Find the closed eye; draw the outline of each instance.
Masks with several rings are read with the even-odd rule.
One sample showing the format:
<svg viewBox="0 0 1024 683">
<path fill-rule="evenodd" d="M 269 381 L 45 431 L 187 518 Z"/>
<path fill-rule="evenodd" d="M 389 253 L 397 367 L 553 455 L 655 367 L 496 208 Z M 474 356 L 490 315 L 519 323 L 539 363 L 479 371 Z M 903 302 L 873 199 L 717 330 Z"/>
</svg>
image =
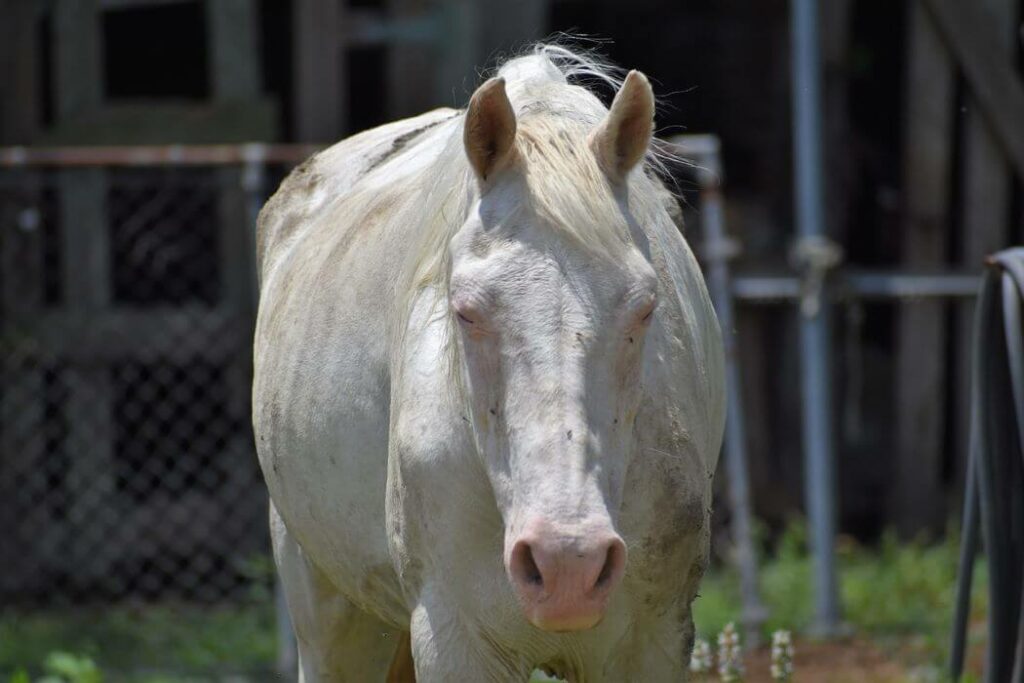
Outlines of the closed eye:
<svg viewBox="0 0 1024 683">
<path fill-rule="evenodd" d="M 474 324 L 474 321 L 466 316 L 462 312 L 457 312 L 457 316 L 461 322 L 468 324 Z"/>
<path fill-rule="evenodd" d="M 645 325 L 649 323 L 652 319 L 654 313 L 657 307 L 657 302 L 652 298 L 645 313 L 644 313 L 640 319 L 640 323 Z"/>
</svg>

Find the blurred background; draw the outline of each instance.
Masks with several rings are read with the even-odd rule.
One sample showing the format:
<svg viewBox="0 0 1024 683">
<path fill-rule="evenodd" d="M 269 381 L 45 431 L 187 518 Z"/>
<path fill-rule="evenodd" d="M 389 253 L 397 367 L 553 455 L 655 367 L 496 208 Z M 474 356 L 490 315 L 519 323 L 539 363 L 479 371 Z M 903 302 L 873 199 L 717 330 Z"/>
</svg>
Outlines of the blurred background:
<svg viewBox="0 0 1024 683">
<path fill-rule="evenodd" d="M 277 607 L 266 525 L 267 499 L 254 454 L 250 424 L 251 334 L 256 304 L 252 233 L 256 212 L 290 168 L 316 149 L 354 132 L 434 107 L 463 105 L 486 69 L 534 40 L 564 31 L 603 39 L 594 46 L 619 65 L 648 73 L 661 100 L 657 132 L 678 142 L 720 185 L 682 166 L 677 170 L 688 239 L 706 261 L 705 201 L 718 198 L 728 233 L 737 347 L 751 520 L 740 529 L 759 559 L 755 601 L 742 601 L 735 506 L 724 461 L 716 481 L 714 564 L 696 609 L 698 631 L 709 639 L 728 621 L 743 622 L 752 634 L 780 626 L 810 635 L 823 617 L 814 605 L 806 526 L 799 300 L 817 299 L 816 276 L 830 284 L 821 298 L 830 318 L 824 404 L 834 473 L 825 506 L 834 513 L 838 606 L 824 631 L 841 638 L 798 647 L 798 680 L 821 681 L 848 665 L 849 680 L 937 680 L 946 654 L 968 437 L 969 352 L 972 298 L 985 254 L 1024 241 L 1024 39 L 1021 0 L 830 0 L 818 4 L 823 215 L 829 258 L 809 265 L 796 249 L 792 6 L 783 0 L 516 0 L 0 0 L 0 678 L 101 676 L 114 680 L 267 678 L 289 664 L 287 628 Z M 984 596 L 980 593 L 970 642 L 984 642 Z"/>
</svg>

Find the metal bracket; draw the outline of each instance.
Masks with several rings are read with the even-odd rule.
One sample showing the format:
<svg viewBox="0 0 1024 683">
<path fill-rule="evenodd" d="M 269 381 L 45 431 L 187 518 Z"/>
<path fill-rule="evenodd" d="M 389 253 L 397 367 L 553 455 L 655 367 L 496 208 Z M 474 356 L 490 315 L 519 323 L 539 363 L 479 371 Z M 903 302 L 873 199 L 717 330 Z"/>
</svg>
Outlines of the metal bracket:
<svg viewBox="0 0 1024 683">
<path fill-rule="evenodd" d="M 842 262 L 844 254 L 841 246 L 825 236 L 812 236 L 802 237 L 795 242 L 790 253 L 790 260 L 794 267 L 801 272 L 800 291 L 800 312 L 806 318 L 814 318 L 820 312 L 825 282 L 829 271 L 835 268 Z"/>
<path fill-rule="evenodd" d="M 700 257 L 709 264 L 718 260 L 727 262 L 735 259 L 741 254 L 743 249 L 742 244 L 738 239 L 724 235 L 709 238 L 700 243 L 699 250 Z"/>
</svg>

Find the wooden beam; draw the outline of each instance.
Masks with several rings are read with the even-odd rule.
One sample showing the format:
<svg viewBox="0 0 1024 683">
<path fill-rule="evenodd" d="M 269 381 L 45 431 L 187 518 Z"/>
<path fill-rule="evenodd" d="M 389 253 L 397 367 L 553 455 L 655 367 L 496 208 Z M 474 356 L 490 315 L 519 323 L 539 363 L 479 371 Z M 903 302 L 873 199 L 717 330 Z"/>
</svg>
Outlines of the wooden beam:
<svg viewBox="0 0 1024 683">
<path fill-rule="evenodd" d="M 257 49 L 257 11 L 252 0 L 214 0 L 205 2 L 208 30 L 208 48 L 211 55 L 210 72 L 214 100 L 249 100 L 258 98 L 260 92 L 259 55 Z"/>
<path fill-rule="evenodd" d="M 953 146 L 954 66 L 951 57 L 939 39 L 933 21 L 919 3 L 912 4 L 909 25 L 909 47 L 904 167 L 903 172 L 905 215 L 903 249 L 903 260 L 910 267 L 935 267 L 945 264 L 950 193 L 949 183 Z M 945 304 L 936 300 L 901 305 L 898 313 L 897 412 L 895 475 L 889 501 L 890 515 L 901 532 L 908 536 L 945 521 L 941 480 L 944 427 L 943 412 L 946 383 L 944 358 L 946 349 Z"/>
<path fill-rule="evenodd" d="M 68 363 L 62 373 L 67 392 L 63 406 L 67 424 L 66 449 L 70 463 L 65 478 L 69 498 L 67 523 L 61 525 L 65 535 L 65 570 L 71 571 L 77 580 L 89 581 L 108 573 L 112 559 L 110 554 L 98 552 L 104 535 L 95 533 L 97 521 L 108 515 L 115 495 L 114 468 L 115 433 L 112 376 L 108 364 Z M 58 181 L 60 209 L 59 219 L 63 258 L 62 266 L 63 304 L 85 318 L 96 316 L 109 307 L 111 295 L 110 243 L 106 207 L 106 173 L 101 169 L 71 169 L 61 171 Z"/>
<path fill-rule="evenodd" d="M 458 107 L 465 106 L 478 82 L 475 71 L 480 61 L 481 24 L 484 18 L 483 9 L 476 0 L 447 0 L 444 4 L 446 24 L 443 30 L 446 37 L 443 44 L 439 46 L 439 58 L 435 72 L 435 101 L 437 106 Z"/>
<path fill-rule="evenodd" d="M 1008 245 L 1012 183 L 1012 177 L 1004 150 L 978 105 L 976 96 L 971 92 L 964 115 L 963 165 L 959 183 L 963 190 L 961 229 L 961 253 L 956 255 L 958 262 L 967 269 L 981 272 L 985 256 Z M 954 438 L 957 460 L 954 472 L 957 484 L 953 490 L 962 491 L 968 454 L 971 372 L 971 354 L 973 338 L 974 301 L 968 300 L 959 305 L 956 312 L 956 377 Z M 1014 58 L 1015 18 L 1016 0 L 978 0 L 975 5 L 992 30 L 992 49 L 1001 52 L 1003 64 L 1012 66 Z"/>
<path fill-rule="evenodd" d="M 948 48 L 961 68 L 973 95 L 1018 175 L 1024 178 L 1024 86 L 1012 63 L 1005 59 L 1004 42 L 999 36 L 1000 29 L 978 4 L 961 0 L 921 0 Z"/>
<path fill-rule="evenodd" d="M 63 405 L 68 427 L 64 445 L 71 462 L 65 475 L 68 494 L 67 523 L 61 525 L 64 569 L 85 580 L 103 575 L 109 568 L 108 555 L 96 552 L 103 538 L 85 533 L 86 523 L 110 507 L 114 494 L 113 463 L 114 436 L 111 376 L 106 366 L 70 365 L 61 373 L 67 390 Z M 90 316 L 105 307 L 109 301 L 109 254 L 105 211 L 106 187 L 104 172 L 98 169 L 62 170 L 58 179 L 60 232 L 62 247 L 62 294 L 64 305 Z M 57 0 L 54 10 L 54 102 L 57 124 L 93 116 L 100 106 L 103 90 L 97 1 L 93 0 Z"/>
<path fill-rule="evenodd" d="M 27 0 L 0 0 L 0 16 L 4 17 L 0 24 L 0 142 L 25 144 L 31 142 L 39 124 L 37 69 L 37 8 Z"/>
<path fill-rule="evenodd" d="M 256 293 L 254 238 L 255 224 L 251 224 L 247 205 L 248 197 L 243 186 L 243 171 L 240 166 L 217 168 L 218 186 L 218 234 L 222 298 L 227 306 L 248 313 L 241 325 L 248 331 L 254 326 Z M 259 95 L 259 55 L 256 47 L 257 27 L 255 2 L 251 0 L 217 0 L 207 3 L 207 14 L 211 28 L 210 37 L 214 58 L 212 79 L 215 98 L 227 100 L 255 100 Z M 252 362 L 249 344 L 243 342 L 223 359 L 228 401 L 226 409 L 232 418 L 242 423 L 248 420 Z M 234 465 L 245 468 L 246 460 L 241 460 Z M 252 453 L 246 451 L 245 456 L 251 459 Z"/>
<path fill-rule="evenodd" d="M 432 75 L 436 67 L 437 50 L 426 44 L 405 42 L 390 45 L 387 56 L 387 115 L 393 119 L 412 116 L 436 106 Z M 394 21 L 406 21 L 421 17 L 430 10 L 427 0 L 386 0 L 387 16 Z"/>
<path fill-rule="evenodd" d="M 103 88 L 97 0 L 56 0 L 54 11 L 54 28 L 53 43 L 55 56 L 54 65 L 54 102 L 58 122 L 92 113 L 100 106 Z"/>
<path fill-rule="evenodd" d="M 50 146 L 93 145 L 150 145 L 246 143 L 256 140 L 270 140 L 276 132 L 276 104 L 267 98 L 250 100 L 228 100 L 199 104 L 190 104 L 178 102 L 122 102 L 104 105 L 88 114 L 64 119 L 37 136 L 37 144 Z"/>
<path fill-rule="evenodd" d="M 497 54 L 511 54 L 532 42 L 543 38 L 548 33 L 547 22 L 550 0 L 519 0 L 515 3 L 504 0 L 478 0 L 481 10 L 482 16 L 487 18 L 480 25 L 478 52 L 483 58 L 493 57 Z M 478 63 L 478 68 L 486 65 Z"/>
<path fill-rule="evenodd" d="M 341 0 L 295 0 L 293 7 L 294 112 L 295 138 L 302 142 L 332 142 L 338 140 L 345 129 L 346 97 L 344 81 L 344 50 L 340 49 L 339 26 L 342 11 Z"/>
<path fill-rule="evenodd" d="M 0 557 L 13 559 L 8 571 L 0 572 L 0 595 L 26 590 L 47 559 L 37 544 L 23 541 L 52 526 L 51 508 L 38 502 L 39 490 L 27 484 L 24 478 L 44 469 L 46 456 L 45 417 L 46 409 L 45 370 L 35 359 L 17 347 L 4 345 L 0 339 L 0 490 L 0 526 L 11 531 L 0 535 Z M 42 173 L 29 169 L 19 171 L 17 189 L 4 190 L 0 211 L 0 322 L 6 334 L 12 315 L 36 315 L 44 304 L 44 247 L 41 208 L 43 182 Z"/>
</svg>

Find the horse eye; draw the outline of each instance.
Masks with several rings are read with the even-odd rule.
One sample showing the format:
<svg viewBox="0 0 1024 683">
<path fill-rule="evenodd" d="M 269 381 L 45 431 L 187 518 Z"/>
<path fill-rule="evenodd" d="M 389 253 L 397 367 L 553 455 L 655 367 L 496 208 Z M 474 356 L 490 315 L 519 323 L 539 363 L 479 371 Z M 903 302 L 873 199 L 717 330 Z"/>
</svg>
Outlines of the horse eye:
<svg viewBox="0 0 1024 683">
<path fill-rule="evenodd" d="M 641 323 L 646 324 L 650 322 L 657 307 L 656 303 L 652 302 L 648 311 L 643 316 L 641 319 Z"/>
<path fill-rule="evenodd" d="M 468 324 L 472 324 L 475 322 L 474 321 L 470 319 L 460 312 L 457 312 L 457 315 L 460 321 L 461 321 Z"/>
</svg>

